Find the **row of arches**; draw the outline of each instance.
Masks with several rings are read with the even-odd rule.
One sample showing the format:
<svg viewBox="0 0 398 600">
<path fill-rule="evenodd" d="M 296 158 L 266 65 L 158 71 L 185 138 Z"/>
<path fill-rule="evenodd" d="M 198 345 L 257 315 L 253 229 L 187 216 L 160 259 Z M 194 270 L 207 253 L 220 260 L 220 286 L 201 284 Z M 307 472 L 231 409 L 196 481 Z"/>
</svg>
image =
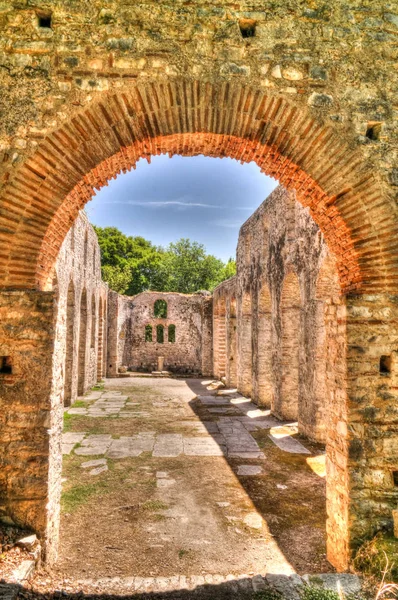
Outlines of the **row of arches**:
<svg viewBox="0 0 398 600">
<path fill-rule="evenodd" d="M 95 293 L 89 294 L 84 287 L 78 298 L 73 280 L 71 280 L 68 287 L 66 313 L 66 336 L 64 392 L 64 405 L 69 406 L 75 400 L 76 396 L 84 394 L 88 387 L 104 376 L 106 360 L 105 353 L 106 347 L 104 342 L 106 335 L 105 327 L 106 319 L 106 302 L 101 295 L 96 299 Z"/>
<path fill-rule="evenodd" d="M 228 386 L 236 387 L 243 395 L 251 398 L 260 406 L 270 408 L 275 415 L 284 420 L 298 420 L 302 431 L 317 441 L 324 441 L 327 424 L 327 406 L 332 392 L 327 388 L 328 374 L 327 347 L 331 340 L 324 314 L 337 291 L 333 262 L 328 256 L 319 271 L 313 296 L 308 299 L 301 289 L 298 275 L 292 270 L 285 275 L 280 289 L 271 287 L 265 282 L 259 287 L 255 286 L 236 296 L 236 291 L 231 284 L 225 295 L 220 295 L 221 290 L 216 291 L 214 302 L 214 372 L 217 377 L 225 377 Z"/>
</svg>

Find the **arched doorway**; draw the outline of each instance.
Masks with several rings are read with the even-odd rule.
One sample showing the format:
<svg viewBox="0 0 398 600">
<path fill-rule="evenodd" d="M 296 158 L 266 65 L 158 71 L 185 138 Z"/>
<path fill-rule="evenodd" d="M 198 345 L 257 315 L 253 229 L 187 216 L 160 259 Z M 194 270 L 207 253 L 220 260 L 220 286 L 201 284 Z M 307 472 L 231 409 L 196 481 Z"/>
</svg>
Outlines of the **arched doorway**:
<svg viewBox="0 0 398 600">
<path fill-rule="evenodd" d="M 128 84 L 122 89 L 99 95 L 82 110 L 80 102 L 70 103 L 70 118 L 43 138 L 39 148 L 32 144 L 17 165 L 8 165 L 1 198 L 7 210 L 3 211 L 3 249 L 0 264 L 4 294 L 2 306 L 20 302 L 17 290 L 21 290 L 26 306 L 37 303 L 43 292 L 51 290 L 52 269 L 62 241 L 80 207 L 92 197 L 94 189 L 103 185 L 116 173 L 132 167 L 139 157 L 162 152 L 227 156 L 247 161 L 255 160 L 263 169 L 290 189 L 296 189 L 299 201 L 310 208 L 312 215 L 321 228 L 331 251 L 335 253 L 341 287 L 346 296 L 348 327 L 343 316 L 340 320 L 340 337 L 336 343 L 350 366 L 350 381 L 341 378 L 328 438 L 328 454 L 335 471 L 328 481 L 330 556 L 336 565 L 346 565 L 352 548 L 364 535 L 374 531 L 375 525 L 360 501 L 361 491 L 373 489 L 364 471 L 373 464 L 369 450 L 374 434 L 348 400 L 370 392 L 381 401 L 379 363 L 368 358 L 379 353 L 391 354 L 393 346 L 393 329 L 398 309 L 394 296 L 397 286 L 394 244 L 397 234 L 397 214 L 373 170 L 365 168 L 363 156 L 351 150 L 357 143 L 345 144 L 337 132 L 306 105 L 287 98 L 286 94 L 223 80 L 220 84 L 176 77 L 166 83 L 148 80 L 145 84 Z M 47 529 L 49 517 L 42 492 L 31 525 L 43 533 Z M 374 343 L 375 315 L 387 305 L 390 311 L 382 316 L 389 324 Z M 393 444 L 386 443 L 380 467 L 387 476 L 395 457 Z M 378 408 L 378 402 L 372 400 L 369 415 L 384 424 L 388 407 Z M 377 490 L 377 498 L 384 502 L 385 511 L 378 522 L 390 517 L 389 493 Z M 37 392 L 48 398 L 52 393 L 48 378 L 42 376 Z M 1 336 L 18 357 L 18 340 L 10 340 L 5 328 Z M 350 485 L 352 474 L 360 468 L 361 475 L 358 491 Z M 12 498 L 10 504 L 15 515 L 23 513 L 18 499 Z M 358 357 L 358 339 L 366 339 L 367 352 Z M 49 440 L 40 440 L 43 456 L 49 456 Z M 52 309 L 43 301 L 43 314 L 50 323 Z M 22 476 L 17 498 L 22 497 L 27 483 Z M 38 478 L 47 483 L 48 468 L 44 467 Z M 392 392 L 392 382 L 382 380 L 387 392 Z M 16 461 L 8 472 L 20 472 Z M 25 393 L 27 398 L 32 381 L 28 380 Z M 362 427 L 347 428 L 351 422 Z M 365 380 L 361 377 L 364 369 L 368 373 Z M 39 378 L 37 369 L 31 379 Z"/>
</svg>

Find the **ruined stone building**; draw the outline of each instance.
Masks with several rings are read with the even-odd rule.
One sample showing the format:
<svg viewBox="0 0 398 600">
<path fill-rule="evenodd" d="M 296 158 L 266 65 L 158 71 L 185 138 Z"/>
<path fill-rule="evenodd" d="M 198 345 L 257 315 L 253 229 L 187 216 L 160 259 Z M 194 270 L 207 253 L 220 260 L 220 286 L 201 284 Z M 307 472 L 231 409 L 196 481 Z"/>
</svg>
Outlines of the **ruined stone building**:
<svg viewBox="0 0 398 600">
<path fill-rule="evenodd" d="M 111 292 L 109 300 L 109 320 L 108 324 L 109 336 L 108 359 L 107 369 L 110 376 L 117 374 L 122 366 L 127 367 L 132 371 L 157 371 L 158 357 L 164 357 L 164 369 L 174 373 L 211 375 L 212 371 L 212 300 L 205 294 L 187 294 L 146 292 L 130 298 Z"/>
<path fill-rule="evenodd" d="M 278 190 L 243 226 L 238 246 L 238 275 L 214 291 L 214 368 L 209 369 L 209 303 L 207 297 L 192 295 L 192 328 L 202 345 L 181 365 L 181 357 L 166 355 L 171 366 L 220 375 L 282 417 L 297 418 L 305 435 L 326 441 L 327 462 L 328 558 L 338 570 L 346 569 L 359 543 L 392 524 L 391 511 L 398 503 L 398 404 L 397 399 L 398 241 L 398 123 L 396 111 L 398 11 L 393 3 L 337 0 L 327 3 L 284 1 L 182 1 L 147 0 L 137 4 L 122 0 L 111 3 L 32 0 L 28 3 L 7 2 L 0 5 L 0 114 L 0 511 L 41 534 L 49 563 L 56 558 L 61 468 L 60 440 L 63 405 L 102 375 L 105 366 L 151 367 L 163 330 L 163 349 L 174 352 L 185 335 L 173 309 L 187 301 L 170 297 L 168 317 L 155 317 L 145 297 L 119 300 L 99 280 L 99 257 L 92 233 L 79 211 L 109 179 L 134 167 L 139 159 L 162 153 L 227 157 L 256 164 L 289 191 Z M 137 350 L 136 325 L 142 336 L 142 360 Z M 146 327 L 152 326 L 152 342 L 145 342 Z"/>
</svg>

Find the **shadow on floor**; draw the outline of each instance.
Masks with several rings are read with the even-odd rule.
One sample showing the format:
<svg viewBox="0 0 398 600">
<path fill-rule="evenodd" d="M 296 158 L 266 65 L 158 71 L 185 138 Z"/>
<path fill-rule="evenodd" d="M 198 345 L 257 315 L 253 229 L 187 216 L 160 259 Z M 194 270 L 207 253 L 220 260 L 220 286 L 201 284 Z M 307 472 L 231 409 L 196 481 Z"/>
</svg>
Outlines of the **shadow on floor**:
<svg viewBox="0 0 398 600">
<path fill-rule="evenodd" d="M 307 461 L 309 455 L 293 454 L 283 451 L 276 447 L 269 437 L 269 429 L 261 429 L 249 433 L 256 439 L 266 459 L 232 458 L 224 454 L 224 458 L 250 498 L 257 511 L 263 518 L 268 528 L 286 559 L 298 574 L 330 572 L 335 571 L 326 558 L 326 480 L 315 473 Z M 193 412 L 198 416 L 216 443 L 219 437 L 208 424 L 217 419 L 231 416 L 227 414 L 213 414 L 196 398 L 189 403 Z M 192 392 L 200 396 L 216 396 L 216 391 L 207 390 L 202 380 L 186 378 L 185 382 Z M 265 476 L 242 476 L 237 474 L 238 465 L 260 465 Z M 320 456 L 324 455 L 324 446 L 305 439 L 301 439 L 312 455 Z M 252 423 L 265 418 L 260 416 L 251 418 Z"/>
</svg>

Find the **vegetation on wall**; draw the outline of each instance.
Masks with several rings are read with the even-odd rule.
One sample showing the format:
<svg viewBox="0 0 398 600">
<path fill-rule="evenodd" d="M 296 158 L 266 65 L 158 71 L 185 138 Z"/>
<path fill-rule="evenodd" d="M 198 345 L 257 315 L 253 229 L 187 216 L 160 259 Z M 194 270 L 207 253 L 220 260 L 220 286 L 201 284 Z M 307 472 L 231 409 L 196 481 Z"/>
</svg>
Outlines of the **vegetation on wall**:
<svg viewBox="0 0 398 600">
<path fill-rule="evenodd" d="M 114 227 L 94 227 L 97 235 L 101 251 L 102 276 L 112 290 L 129 295 L 134 295 L 144 291 L 160 291 L 169 292 L 192 293 L 202 290 L 211 291 L 220 283 L 236 274 L 236 262 L 231 259 L 226 263 L 208 253 L 203 245 L 185 238 L 169 244 L 166 248 L 155 246 L 149 241 L 141 237 L 127 236 Z"/>
</svg>

